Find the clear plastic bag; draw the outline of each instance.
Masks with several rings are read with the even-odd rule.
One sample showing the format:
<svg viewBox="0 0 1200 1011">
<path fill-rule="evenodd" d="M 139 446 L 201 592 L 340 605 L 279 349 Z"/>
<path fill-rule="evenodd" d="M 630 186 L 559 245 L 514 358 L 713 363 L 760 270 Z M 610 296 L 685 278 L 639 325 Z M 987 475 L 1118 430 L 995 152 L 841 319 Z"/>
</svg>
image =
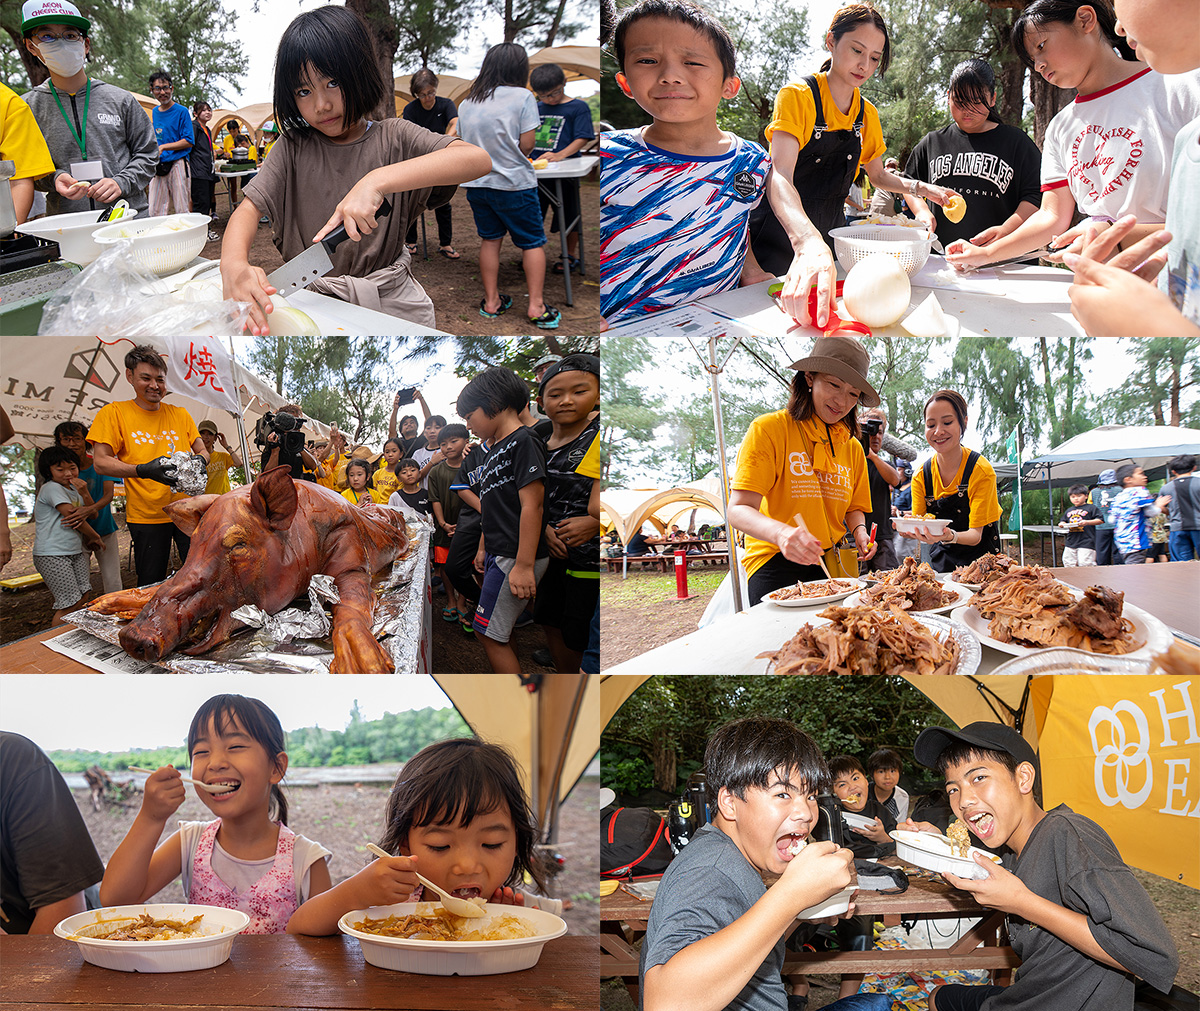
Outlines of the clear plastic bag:
<svg viewBox="0 0 1200 1011">
<path fill-rule="evenodd" d="M 102 337 L 148 337 L 166 334 L 241 335 L 250 314 L 247 303 L 217 300 L 195 301 L 171 292 L 169 286 L 134 259 L 131 242 L 118 242 L 57 291 L 45 305 L 39 330 L 40 335 L 96 335 Z"/>
</svg>

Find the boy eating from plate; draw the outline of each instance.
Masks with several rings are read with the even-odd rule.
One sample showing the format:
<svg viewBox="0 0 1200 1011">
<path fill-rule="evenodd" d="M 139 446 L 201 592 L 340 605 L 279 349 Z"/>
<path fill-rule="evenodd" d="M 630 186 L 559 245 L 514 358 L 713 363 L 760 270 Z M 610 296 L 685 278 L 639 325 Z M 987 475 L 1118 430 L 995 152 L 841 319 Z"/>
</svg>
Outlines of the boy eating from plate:
<svg viewBox="0 0 1200 1011">
<path fill-rule="evenodd" d="M 959 731 L 937 727 L 924 729 L 913 745 L 917 761 L 942 773 L 952 808 L 980 845 L 993 849 L 1006 845 L 1015 856 L 1006 859 L 1009 871 L 976 854 L 974 860 L 988 872 L 985 878 L 974 881 L 943 872 L 947 883 L 973 894 L 979 904 L 1008 912 L 1008 932 L 1014 949 L 1023 962 L 1011 987 L 948 985 L 936 987 L 929 999 L 930 1011 L 1006 1011 L 1010 1009 L 1053 1009 L 1057 1011 L 1110 1011 L 1134 1008 L 1134 975 L 1164 992 L 1169 991 L 1178 968 L 1178 953 L 1160 915 L 1101 826 L 1061 805 L 1048 812 L 1041 808 L 1040 771 L 1033 748 L 1015 729 L 986 721 L 973 723 Z"/>
<path fill-rule="evenodd" d="M 797 913 L 836 894 L 851 883 L 852 854 L 829 841 L 807 841 L 818 815 L 817 792 L 829 784 L 828 770 L 815 742 L 789 720 L 757 716 L 726 723 L 707 742 L 704 763 L 712 822 L 702 827 L 669 866 L 657 890 L 641 952 L 640 978 L 643 1009 L 666 1007 L 760 1009 L 786 1009 L 788 1000 L 782 976 L 785 937 L 792 931 Z M 863 994 L 828 1006 L 843 1011 L 885 1011 L 892 1005 L 887 994 Z"/>
</svg>

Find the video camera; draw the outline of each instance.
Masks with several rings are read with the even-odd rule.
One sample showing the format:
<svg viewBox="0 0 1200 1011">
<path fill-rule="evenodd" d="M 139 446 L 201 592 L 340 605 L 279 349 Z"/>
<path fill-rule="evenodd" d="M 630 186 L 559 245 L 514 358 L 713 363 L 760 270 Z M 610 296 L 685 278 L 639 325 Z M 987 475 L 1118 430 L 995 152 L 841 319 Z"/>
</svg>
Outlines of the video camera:
<svg viewBox="0 0 1200 1011">
<path fill-rule="evenodd" d="M 878 419 L 866 419 L 859 422 L 863 435 L 869 438 L 879 434 L 883 431 L 884 422 Z"/>
<path fill-rule="evenodd" d="M 292 444 L 298 442 L 297 453 L 304 444 L 304 436 L 301 430 L 309 419 L 284 412 L 275 412 L 267 411 L 256 423 L 254 439 L 257 446 L 267 447 L 269 433 L 274 432 L 278 435 L 280 444 L 292 449 Z"/>
</svg>

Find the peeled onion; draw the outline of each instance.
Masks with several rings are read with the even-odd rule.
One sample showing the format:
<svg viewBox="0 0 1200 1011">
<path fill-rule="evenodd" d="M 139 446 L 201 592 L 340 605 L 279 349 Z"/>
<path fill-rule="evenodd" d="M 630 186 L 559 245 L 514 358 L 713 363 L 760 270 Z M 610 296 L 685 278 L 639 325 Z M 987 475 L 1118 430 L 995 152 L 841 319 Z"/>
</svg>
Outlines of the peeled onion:
<svg viewBox="0 0 1200 1011">
<path fill-rule="evenodd" d="M 911 293 L 911 286 L 908 276 L 896 258 L 886 253 L 874 253 L 857 262 L 849 271 L 844 281 L 843 296 L 845 307 L 854 318 L 870 327 L 882 327 L 897 322 L 907 309 Z"/>
<path fill-rule="evenodd" d="M 281 306 L 276 305 L 273 312 L 267 316 L 270 334 L 278 336 L 321 336 L 321 332 L 314 320 L 304 312 L 291 306 Z M 278 296 L 272 296 L 273 302 L 278 302 Z"/>
<path fill-rule="evenodd" d="M 940 337 L 946 332 L 947 326 L 945 316 L 935 294 L 931 294 L 901 322 L 902 327 L 913 336 L 926 339 L 934 339 Z"/>
</svg>

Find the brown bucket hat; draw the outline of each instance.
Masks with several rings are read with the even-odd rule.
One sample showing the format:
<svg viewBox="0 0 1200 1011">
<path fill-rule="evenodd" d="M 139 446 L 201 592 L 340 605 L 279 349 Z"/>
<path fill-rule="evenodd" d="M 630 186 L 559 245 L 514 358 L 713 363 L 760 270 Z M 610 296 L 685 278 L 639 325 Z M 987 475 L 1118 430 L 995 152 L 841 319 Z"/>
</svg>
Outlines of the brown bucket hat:
<svg viewBox="0 0 1200 1011">
<path fill-rule="evenodd" d="M 841 333 L 834 332 L 817 337 L 809 356 L 792 363 L 789 367 L 798 371 L 830 374 L 850 384 L 861 391 L 860 402 L 864 407 L 877 407 L 881 402 L 878 393 L 865 377 L 871 363 L 869 353 L 859 340 Z"/>
</svg>

